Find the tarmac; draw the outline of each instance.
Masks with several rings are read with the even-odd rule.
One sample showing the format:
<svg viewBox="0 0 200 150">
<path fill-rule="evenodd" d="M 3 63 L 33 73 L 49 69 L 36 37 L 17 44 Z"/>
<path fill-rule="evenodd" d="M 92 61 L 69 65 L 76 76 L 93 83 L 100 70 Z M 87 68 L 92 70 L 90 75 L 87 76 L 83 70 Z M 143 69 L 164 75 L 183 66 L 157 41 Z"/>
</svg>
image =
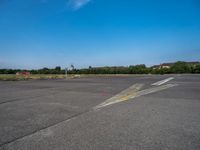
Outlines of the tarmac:
<svg viewBox="0 0 200 150">
<path fill-rule="evenodd" d="M 163 149 L 178 150 L 200 150 L 200 75 L 134 75 L 132 76 L 117 76 L 93 77 L 70 79 L 48 80 L 10 81 L 0 81 L 0 150 L 134 150 L 159 150 Z"/>
</svg>

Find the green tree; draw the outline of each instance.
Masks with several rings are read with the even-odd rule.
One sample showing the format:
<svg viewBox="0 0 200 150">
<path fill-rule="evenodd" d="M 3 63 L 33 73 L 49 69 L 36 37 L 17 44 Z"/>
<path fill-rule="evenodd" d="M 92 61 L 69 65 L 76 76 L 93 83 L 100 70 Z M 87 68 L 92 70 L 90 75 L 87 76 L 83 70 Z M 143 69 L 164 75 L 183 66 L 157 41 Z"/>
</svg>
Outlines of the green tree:
<svg viewBox="0 0 200 150">
<path fill-rule="evenodd" d="M 195 66 L 194 69 L 194 73 L 200 73 L 200 64 L 199 64 Z"/>
<path fill-rule="evenodd" d="M 55 69 L 55 70 L 59 72 L 60 70 L 61 72 L 61 67 L 60 66 L 56 66 Z"/>
<path fill-rule="evenodd" d="M 146 71 L 148 71 L 145 65 L 143 64 L 139 65 L 131 66 L 129 68 L 129 72 L 132 74 L 142 74 L 149 73 Z"/>
<path fill-rule="evenodd" d="M 177 62 L 173 65 L 172 65 L 171 69 L 172 73 L 190 73 L 191 71 L 191 69 L 189 65 L 185 62 L 184 62 L 178 61 L 180 62 Z"/>
</svg>

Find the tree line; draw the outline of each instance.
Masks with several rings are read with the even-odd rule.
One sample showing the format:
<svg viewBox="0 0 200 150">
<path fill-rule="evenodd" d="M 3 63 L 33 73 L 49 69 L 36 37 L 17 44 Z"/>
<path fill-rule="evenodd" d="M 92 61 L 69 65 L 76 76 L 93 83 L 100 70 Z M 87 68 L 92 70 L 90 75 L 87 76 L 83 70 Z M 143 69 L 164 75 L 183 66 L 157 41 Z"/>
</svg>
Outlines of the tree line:
<svg viewBox="0 0 200 150">
<path fill-rule="evenodd" d="M 0 69 L 0 74 L 15 74 L 19 72 L 30 72 L 32 74 L 65 74 L 65 70 L 62 70 L 60 66 L 58 66 L 52 69 L 48 68 L 45 68 L 47 67 L 40 69 L 39 69 L 35 70 L 37 69 L 30 70 L 14 69 Z"/>
<path fill-rule="evenodd" d="M 67 71 L 68 74 L 170 74 L 175 73 L 173 74 L 180 73 L 200 73 L 200 63 L 195 64 L 191 64 L 186 62 L 182 62 L 180 61 L 171 65 L 169 68 L 160 66 L 161 67 L 147 67 L 144 64 L 131 66 L 125 67 L 121 66 L 107 67 L 91 67 L 83 69 L 77 69 L 74 67 L 71 69 Z M 27 71 L 31 73 L 32 74 L 65 74 L 66 70 L 60 68 L 62 67 L 58 66 L 52 69 L 48 68 L 46 68 L 35 70 L 30 70 L 10 69 L 0 69 L 0 74 L 15 74 L 18 72 Z"/>
</svg>

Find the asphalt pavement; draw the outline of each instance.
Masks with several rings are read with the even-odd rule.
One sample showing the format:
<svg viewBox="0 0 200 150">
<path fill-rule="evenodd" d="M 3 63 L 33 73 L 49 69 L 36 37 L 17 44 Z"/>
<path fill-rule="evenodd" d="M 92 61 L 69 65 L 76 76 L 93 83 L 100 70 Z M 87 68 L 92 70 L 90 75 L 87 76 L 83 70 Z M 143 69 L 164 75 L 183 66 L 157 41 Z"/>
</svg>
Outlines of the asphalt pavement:
<svg viewBox="0 0 200 150">
<path fill-rule="evenodd" d="M 165 149 L 176 150 L 200 150 L 200 75 L 134 75 L 132 76 L 94 77 L 60 80 L 47 80 L 11 81 L 0 81 L 0 150 L 161 150 Z"/>
</svg>

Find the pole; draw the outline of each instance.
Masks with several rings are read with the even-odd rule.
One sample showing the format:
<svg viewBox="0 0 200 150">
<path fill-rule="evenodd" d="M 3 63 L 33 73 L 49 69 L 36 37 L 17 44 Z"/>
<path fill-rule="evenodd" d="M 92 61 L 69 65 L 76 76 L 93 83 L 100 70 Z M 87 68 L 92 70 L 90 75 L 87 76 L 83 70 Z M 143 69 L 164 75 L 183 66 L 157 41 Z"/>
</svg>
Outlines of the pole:
<svg viewBox="0 0 200 150">
<path fill-rule="evenodd" d="M 65 68 L 65 75 L 67 80 L 68 74 L 67 73 L 68 69 L 69 68 Z"/>
</svg>

